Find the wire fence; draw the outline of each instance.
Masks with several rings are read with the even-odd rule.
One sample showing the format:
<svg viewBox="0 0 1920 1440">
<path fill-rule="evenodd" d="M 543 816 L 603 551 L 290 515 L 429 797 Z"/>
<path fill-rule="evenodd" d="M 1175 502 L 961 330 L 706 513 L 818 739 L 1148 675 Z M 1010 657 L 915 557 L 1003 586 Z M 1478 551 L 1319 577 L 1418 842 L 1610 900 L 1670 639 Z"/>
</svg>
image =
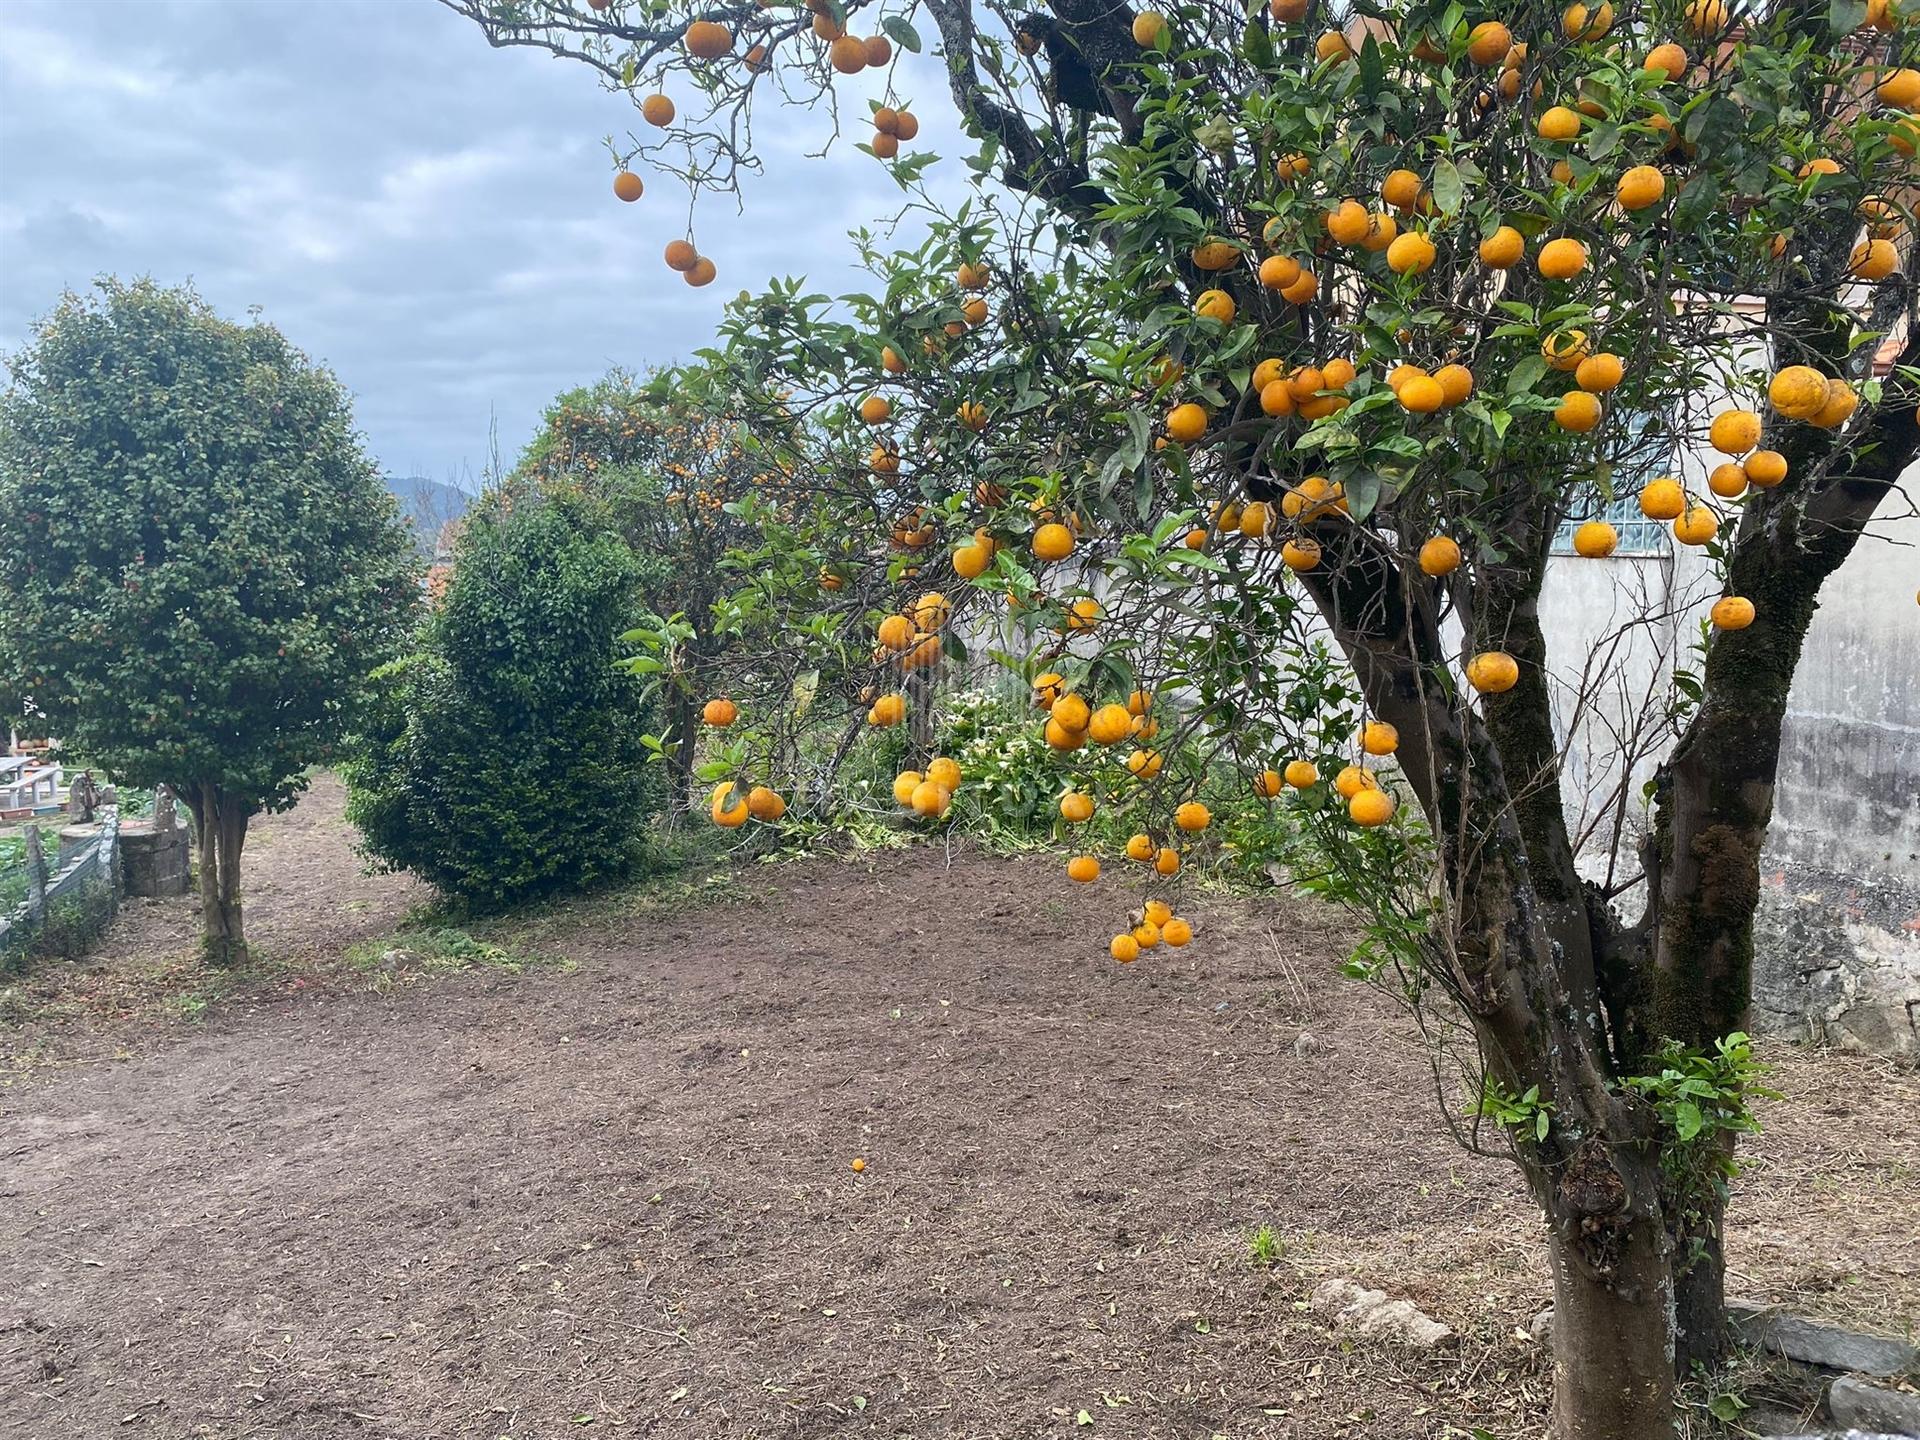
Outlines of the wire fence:
<svg viewBox="0 0 1920 1440">
<path fill-rule="evenodd" d="M 31 956 L 51 955 L 69 957 L 84 953 L 115 918 L 122 895 L 118 809 L 104 808 L 99 830 L 67 855 L 58 855 L 49 867 L 39 826 L 29 824 L 24 831 L 24 898 L 0 916 L 0 967 L 17 966 Z"/>
</svg>

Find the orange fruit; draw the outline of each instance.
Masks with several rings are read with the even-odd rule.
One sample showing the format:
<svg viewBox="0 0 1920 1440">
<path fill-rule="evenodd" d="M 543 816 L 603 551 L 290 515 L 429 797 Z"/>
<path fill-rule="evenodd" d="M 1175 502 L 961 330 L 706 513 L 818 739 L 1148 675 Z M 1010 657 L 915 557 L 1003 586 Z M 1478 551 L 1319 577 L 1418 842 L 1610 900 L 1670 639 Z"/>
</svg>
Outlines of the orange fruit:
<svg viewBox="0 0 1920 1440">
<path fill-rule="evenodd" d="M 1386 251 L 1388 266 L 1398 275 L 1420 275 L 1433 265 L 1437 252 L 1431 241 L 1423 234 L 1409 231 L 1392 240 Z"/>
<path fill-rule="evenodd" d="M 1568 329 L 1551 333 L 1542 341 L 1541 350 L 1542 355 L 1553 369 L 1564 372 L 1577 370 L 1578 364 L 1588 356 L 1588 339 L 1584 331 L 1576 329 Z"/>
<path fill-rule="evenodd" d="M 1291 570 L 1298 572 L 1310 571 L 1319 565 L 1321 558 L 1321 548 L 1317 542 L 1307 537 L 1296 537 L 1288 540 L 1282 547 L 1281 556 L 1284 564 Z"/>
<path fill-rule="evenodd" d="M 1746 491 L 1749 479 L 1742 464 L 1727 462 L 1714 467 L 1709 477 L 1709 488 L 1714 494 L 1723 498 L 1736 498 Z"/>
<path fill-rule="evenodd" d="M 692 244 L 685 240 L 675 240 L 668 243 L 664 251 L 665 262 L 670 269 L 684 273 L 692 270 L 700 258 Z"/>
<path fill-rule="evenodd" d="M 1189 801 L 1181 805 L 1176 809 L 1174 817 L 1175 824 L 1182 830 L 1191 833 L 1202 831 L 1209 825 L 1211 817 L 1207 806 L 1196 801 Z"/>
<path fill-rule="evenodd" d="M 698 257 L 691 268 L 683 272 L 683 278 L 689 286 L 702 287 L 712 282 L 717 276 L 717 270 L 714 262 L 706 257 Z"/>
<path fill-rule="evenodd" d="M 1154 48 L 1166 26 L 1165 17 L 1156 12 L 1144 10 L 1133 18 L 1131 29 L 1132 36 L 1136 44 L 1142 48 Z"/>
<path fill-rule="evenodd" d="M 1898 251 L 1891 240 L 1880 238 L 1869 238 L 1855 247 L 1849 262 L 1849 274 L 1855 278 L 1871 282 L 1878 281 L 1893 273 L 1899 266 Z"/>
<path fill-rule="evenodd" d="M 1089 738 L 1096 743 L 1106 745 L 1114 744 L 1128 737 L 1131 732 L 1133 717 L 1123 704 L 1108 704 L 1093 713 L 1087 726 Z"/>
<path fill-rule="evenodd" d="M 1267 769 L 1256 775 L 1251 783 L 1255 795 L 1262 798 L 1272 798 L 1279 794 L 1283 785 L 1283 779 L 1278 771 Z"/>
<path fill-rule="evenodd" d="M 1271 417 L 1282 418 L 1294 414 L 1298 405 L 1286 380 L 1282 378 L 1273 380 L 1259 390 L 1261 412 Z"/>
<path fill-rule="evenodd" d="M 1679 80 L 1685 76 L 1689 63 L 1686 51 L 1678 44 L 1667 42 L 1655 47 L 1644 59 L 1642 69 L 1650 73 L 1663 73 L 1667 81 Z"/>
<path fill-rule="evenodd" d="M 1657 167 L 1650 165 L 1638 165 L 1624 172 L 1617 183 L 1616 199 L 1624 210 L 1637 211 L 1659 203 L 1665 197 L 1666 181 L 1664 173 Z"/>
<path fill-rule="evenodd" d="M 1609 352 L 1600 352 L 1582 359 L 1575 368 L 1575 383 L 1583 390 L 1591 392 L 1607 392 L 1617 387 L 1624 378 L 1624 364 L 1618 356 Z"/>
<path fill-rule="evenodd" d="M 1154 698 L 1151 692 L 1141 689 L 1134 689 L 1129 695 L 1126 705 L 1129 714 L 1135 717 L 1145 716 L 1151 708 Z"/>
<path fill-rule="evenodd" d="M 1351 46 L 1342 32 L 1329 30 L 1320 35 L 1315 42 L 1316 55 L 1321 62 L 1350 60 L 1353 55 Z"/>
<path fill-rule="evenodd" d="M 1181 867 L 1180 856 L 1172 849 L 1163 847 L 1155 854 L 1154 867 L 1157 873 L 1164 876 L 1170 876 L 1178 872 Z"/>
<path fill-rule="evenodd" d="M 1221 271 L 1232 267 L 1241 257 L 1240 247 L 1229 240 L 1212 238 L 1193 247 L 1189 255 L 1196 268 L 1211 272 Z"/>
<path fill-rule="evenodd" d="M 866 64 L 870 67 L 880 67 L 886 65 L 892 57 L 892 46 L 890 40 L 882 34 L 867 38 L 863 42 Z"/>
<path fill-rule="evenodd" d="M 670 124 L 675 117 L 676 109 L 671 99 L 663 94 L 648 95 L 641 103 L 641 113 L 646 122 L 657 127 L 664 127 Z"/>
<path fill-rule="evenodd" d="M 1137 959 L 1141 949 L 1132 934 L 1117 934 L 1109 941 L 1109 952 L 1112 958 L 1121 963 L 1130 963 Z"/>
<path fill-rule="evenodd" d="M 704 60 L 715 60 L 726 54 L 732 47 L 733 37 L 727 26 L 712 21 L 698 20 L 691 23 L 683 34 L 686 50 L 695 57 Z"/>
<path fill-rule="evenodd" d="M 1375 720 L 1367 722 L 1362 728 L 1359 737 L 1361 747 L 1366 754 L 1378 756 L 1394 754 L 1398 747 L 1398 728 L 1387 722 Z"/>
<path fill-rule="evenodd" d="M 1381 186 L 1381 197 L 1390 205 L 1402 211 L 1413 209 L 1419 198 L 1422 183 L 1415 172 L 1404 169 L 1396 169 L 1388 174 Z"/>
<path fill-rule="evenodd" d="M 644 191 L 644 185 L 640 176 L 623 169 L 615 175 L 613 185 L 614 193 L 622 201 L 631 203 L 640 200 Z"/>
<path fill-rule="evenodd" d="M 1316 783 L 1319 778 L 1317 768 L 1312 762 L 1302 759 L 1298 759 L 1287 762 L 1282 774 L 1286 784 L 1297 789 L 1304 789 Z"/>
<path fill-rule="evenodd" d="M 746 801 L 749 812 L 754 818 L 770 822 L 780 819 L 786 812 L 786 802 L 778 793 L 765 786 L 755 786 L 749 790 Z"/>
<path fill-rule="evenodd" d="M 1160 943 L 1161 936 L 1158 925 L 1150 921 L 1144 920 L 1132 928 L 1131 935 L 1142 950 L 1154 948 Z"/>
<path fill-rule="evenodd" d="M 1084 729 L 1066 727 L 1050 716 L 1043 728 L 1043 738 L 1050 748 L 1068 752 L 1078 750 L 1086 744 L 1086 733 Z"/>
<path fill-rule="evenodd" d="M 1418 564 L 1423 573 L 1437 577 L 1449 574 L 1458 568 L 1462 560 L 1462 554 L 1457 543 L 1447 536 L 1434 536 L 1423 543 L 1418 554 Z"/>
<path fill-rule="evenodd" d="M 1513 688 L 1519 677 L 1519 666 L 1512 656 L 1502 651 L 1490 651 L 1477 654 L 1467 663 L 1466 678 L 1473 688 L 1483 694 L 1503 693 Z"/>
<path fill-rule="evenodd" d="M 1587 520 L 1576 528 L 1573 541 L 1576 554 L 1588 558 L 1605 558 L 1613 554 L 1618 545 L 1618 535 L 1614 526 L 1604 520 Z"/>
<path fill-rule="evenodd" d="M 878 395 L 871 395 L 864 398 L 859 404 L 859 413 L 862 420 L 869 424 L 877 425 L 886 421 L 891 416 L 891 403 L 886 397 Z"/>
<path fill-rule="evenodd" d="M 903 807 L 911 808 L 913 794 L 925 778 L 919 771 L 907 770 L 899 773 L 893 782 L 892 791 L 896 803 Z"/>
<path fill-rule="evenodd" d="M 1273 514 L 1272 508 L 1264 502 L 1254 501 L 1246 505 L 1241 512 L 1240 525 L 1240 534 L 1250 538 L 1259 538 L 1264 536 L 1271 530 Z"/>
<path fill-rule="evenodd" d="M 1384 824 L 1392 818 L 1395 807 L 1392 797 L 1383 790 L 1375 788 L 1361 791 L 1348 801 L 1349 816 L 1355 823 L 1364 827 L 1372 827 Z"/>
<path fill-rule="evenodd" d="M 911 611 L 911 617 L 916 626 L 923 631 L 936 631 L 944 627 L 951 615 L 951 604 L 941 593 L 931 591 L 922 595 L 915 603 Z"/>
<path fill-rule="evenodd" d="M 1417 375 L 1406 380 L 1398 389 L 1398 399 L 1403 408 L 1414 413 L 1430 413 L 1439 409 L 1445 404 L 1445 391 L 1439 382 L 1430 376 Z"/>
<path fill-rule="evenodd" d="M 1846 381 L 1836 378 L 1828 381 L 1828 398 L 1821 410 L 1810 418 L 1809 422 L 1817 427 L 1831 429 L 1842 425 L 1851 416 L 1858 404 L 1858 395 Z"/>
<path fill-rule="evenodd" d="M 863 41 L 857 37 L 843 34 L 831 41 L 828 56 L 831 67 L 839 73 L 851 75 L 860 73 L 867 65 L 866 49 Z"/>
<path fill-rule="evenodd" d="M 1587 433 L 1596 428 L 1603 418 L 1603 407 L 1596 395 L 1576 388 L 1564 395 L 1554 413 L 1554 420 L 1563 429 L 1577 433 Z"/>
<path fill-rule="evenodd" d="M 1587 264 L 1587 251 L 1582 242 L 1569 238 L 1564 237 L 1547 242 L 1536 258 L 1536 268 L 1543 277 L 1553 280 L 1567 280 L 1580 273 Z"/>
<path fill-rule="evenodd" d="M 1094 857 L 1089 855 L 1079 855 L 1071 858 L 1067 865 L 1067 873 L 1070 879 L 1082 883 L 1092 882 L 1098 878 L 1101 872 L 1100 862 Z"/>
<path fill-rule="evenodd" d="M 1757 446 L 1761 432 L 1761 417 L 1753 411 L 1735 408 L 1724 411 L 1714 417 L 1710 425 L 1709 440 L 1714 449 L 1731 456 L 1743 455 Z"/>
<path fill-rule="evenodd" d="M 1303 305 L 1312 300 L 1318 292 L 1318 278 L 1311 272 L 1303 269 L 1299 279 L 1281 291 L 1282 297 L 1291 303 L 1298 305 Z"/>
<path fill-rule="evenodd" d="M 1129 771 L 1138 778 L 1144 780 L 1154 779 L 1160 774 L 1164 764 L 1164 758 L 1157 750 L 1133 750 L 1127 758 L 1126 764 Z"/>
<path fill-rule="evenodd" d="M 1084 732 L 1089 728 L 1092 712 L 1086 700 L 1075 693 L 1067 692 L 1055 699 L 1050 709 L 1053 719 L 1065 728 L 1077 732 Z"/>
<path fill-rule="evenodd" d="M 1475 63 L 1485 67 L 1503 63 L 1513 44 L 1512 37 L 1506 26 L 1496 21 L 1487 21 L 1475 26 L 1469 34 L 1467 50 L 1468 55 Z"/>
<path fill-rule="evenodd" d="M 914 642 L 914 625 L 912 620 L 904 614 L 894 614 L 886 617 L 877 625 L 876 638 L 883 648 L 897 652 L 907 650 Z"/>
<path fill-rule="evenodd" d="M 1711 509 L 1697 504 L 1691 505 L 1673 522 L 1673 534 L 1682 543 L 1692 546 L 1705 545 L 1717 535 L 1719 527 L 1718 518 Z"/>
<path fill-rule="evenodd" d="M 1169 947 L 1178 948 L 1183 947 L 1191 941 L 1192 931 L 1189 922 L 1174 916 L 1164 923 L 1161 928 L 1161 938 Z"/>
<path fill-rule="evenodd" d="M 1518 263 L 1524 257 L 1525 242 L 1519 231 L 1510 226 L 1502 224 L 1480 242 L 1478 254 L 1482 263 L 1490 268 L 1503 269 Z"/>
<path fill-rule="evenodd" d="M 1770 488 L 1783 482 L 1788 473 L 1788 463 L 1784 455 L 1775 450 L 1755 450 L 1747 457 L 1743 467 L 1747 480 L 1753 485 L 1763 488 Z"/>
<path fill-rule="evenodd" d="M 1284 291 L 1298 282 L 1302 274 L 1302 266 L 1289 256 L 1276 254 L 1263 259 L 1257 271 L 1259 282 L 1266 288 Z"/>
<path fill-rule="evenodd" d="M 908 110 L 902 109 L 897 112 L 893 133 L 901 142 L 910 142 L 917 136 L 919 125 L 917 118 Z"/>
<path fill-rule="evenodd" d="M 723 781 L 713 789 L 710 800 L 710 819 L 724 828 L 737 828 L 744 825 L 750 814 L 746 800 L 737 794 L 737 787 L 733 782 Z"/>
<path fill-rule="evenodd" d="M 1536 125 L 1537 133 L 1544 139 L 1557 142 L 1574 140 L 1580 133 L 1584 121 L 1579 112 L 1564 106 L 1553 106 L 1543 113 Z"/>
<path fill-rule="evenodd" d="M 1212 288 L 1202 293 L 1197 299 L 1194 306 L 1195 313 L 1202 318 L 1214 320 L 1223 325 L 1231 325 L 1238 310 L 1234 301 L 1227 292 Z"/>
<path fill-rule="evenodd" d="M 1453 406 L 1464 402 L 1472 393 L 1474 381 L 1472 373 L 1466 366 L 1456 363 L 1450 363 L 1434 373 L 1431 379 L 1440 386 L 1445 406 Z"/>
<path fill-rule="evenodd" d="M 738 708 L 730 698 L 718 697 L 706 702 L 703 708 L 702 717 L 705 724 L 715 728 L 725 728 L 731 726 L 738 717 Z"/>
<path fill-rule="evenodd" d="M 1031 546 L 1034 557 L 1046 563 L 1062 560 L 1072 553 L 1075 544 L 1072 532 L 1064 525 L 1057 522 L 1048 522 L 1040 526 L 1034 533 Z"/>
<path fill-rule="evenodd" d="M 1802 365 L 1786 366 L 1774 375 L 1769 384 L 1769 401 L 1775 410 L 1790 418 L 1806 420 L 1819 413 L 1826 403 L 1828 392 L 1828 377 L 1813 367 Z"/>
<path fill-rule="evenodd" d="M 1137 861 L 1146 862 L 1154 858 L 1155 848 L 1150 837 L 1143 833 L 1137 833 L 1129 838 L 1125 848 L 1128 857 Z"/>
<path fill-rule="evenodd" d="M 1378 782 L 1371 771 L 1362 766 L 1348 765 L 1338 772 L 1334 781 L 1334 789 L 1342 798 L 1350 800 L 1364 790 L 1378 788 Z"/>
<path fill-rule="evenodd" d="M 1200 438 L 1205 433 L 1208 422 L 1208 414 L 1205 408 L 1197 403 L 1187 402 L 1173 408 L 1167 416 L 1166 429 L 1169 438 L 1180 443 L 1189 443 Z"/>
<path fill-rule="evenodd" d="M 1715 36 L 1726 27 L 1730 14 L 1727 0 L 1689 0 L 1683 12 L 1683 19 L 1688 28 L 1698 35 L 1704 37 Z"/>
<path fill-rule="evenodd" d="M 1639 494 L 1639 508 L 1646 518 L 1657 520 L 1670 520 L 1679 517 L 1687 507 L 1685 492 L 1679 481 L 1671 477 L 1661 477 L 1647 483 Z"/>
<path fill-rule="evenodd" d="M 951 793 L 947 788 L 931 780 L 923 780 L 914 790 L 911 797 L 911 806 L 915 814 L 923 818 L 939 818 L 947 813 L 951 799 Z"/>
<path fill-rule="evenodd" d="M 1900 68 L 1882 72 L 1877 87 L 1878 97 L 1882 103 L 1900 109 L 1912 110 L 1920 100 L 1920 70 Z"/>
<path fill-rule="evenodd" d="M 1061 797 L 1059 809 L 1061 815 L 1068 823 L 1083 823 L 1091 818 L 1095 810 L 1095 803 L 1091 797 L 1077 791 L 1070 791 Z"/>
<path fill-rule="evenodd" d="M 896 158 L 899 152 L 899 142 L 896 136 L 877 131 L 869 145 L 875 157 L 884 161 Z"/>
<path fill-rule="evenodd" d="M 1714 627 L 1721 630 L 1739 630 L 1751 625 L 1756 615 L 1755 605 L 1749 600 L 1738 596 L 1726 596 L 1715 602 L 1710 611 L 1710 620 Z"/>
<path fill-rule="evenodd" d="M 1327 232 L 1332 239 L 1343 244 L 1357 244 L 1366 237 L 1372 226 L 1372 220 L 1366 208 L 1353 199 L 1344 199 L 1326 215 L 1324 223 Z"/>
<path fill-rule="evenodd" d="M 860 1157 L 855 1157 L 851 1162 L 851 1169 L 856 1173 L 863 1173 L 866 1167 L 866 1161 Z"/>
</svg>

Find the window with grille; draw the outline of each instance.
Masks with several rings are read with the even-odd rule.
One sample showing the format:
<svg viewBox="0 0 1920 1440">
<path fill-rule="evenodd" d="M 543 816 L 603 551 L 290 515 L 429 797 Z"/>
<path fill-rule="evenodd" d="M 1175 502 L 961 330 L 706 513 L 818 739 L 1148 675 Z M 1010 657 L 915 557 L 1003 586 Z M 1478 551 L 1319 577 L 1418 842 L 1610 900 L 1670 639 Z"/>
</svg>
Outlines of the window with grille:
<svg viewBox="0 0 1920 1440">
<path fill-rule="evenodd" d="M 1677 453 L 1671 429 L 1658 414 L 1638 413 L 1626 417 L 1626 435 L 1613 459 L 1612 490 L 1617 498 L 1607 503 L 1596 486 L 1587 488 L 1583 496 L 1574 500 L 1554 536 L 1553 554 L 1573 554 L 1573 535 L 1578 526 L 1591 518 L 1611 522 L 1618 534 L 1617 556 L 1657 556 L 1669 553 L 1672 541 L 1666 523 L 1647 519 L 1640 513 L 1636 495 L 1643 484 L 1659 475 L 1673 473 Z"/>
</svg>

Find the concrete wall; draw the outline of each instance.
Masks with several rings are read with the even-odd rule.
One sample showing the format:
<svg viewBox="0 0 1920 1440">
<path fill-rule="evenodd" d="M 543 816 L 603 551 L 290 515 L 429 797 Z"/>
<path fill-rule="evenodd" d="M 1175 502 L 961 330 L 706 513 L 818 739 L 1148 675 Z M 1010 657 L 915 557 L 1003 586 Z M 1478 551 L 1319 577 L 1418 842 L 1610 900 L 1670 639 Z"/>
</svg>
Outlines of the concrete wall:
<svg viewBox="0 0 1920 1440">
<path fill-rule="evenodd" d="M 1785 722 L 1774 819 L 1764 860 L 1755 1022 L 1774 1031 L 1920 1057 L 1920 605 L 1920 522 L 1897 494 L 1843 569 L 1828 581 L 1805 645 Z M 1648 558 L 1558 559 L 1549 571 L 1541 611 L 1555 665 L 1568 807 L 1590 873 L 1631 861 L 1608 845 L 1615 818 L 1631 838 L 1646 814 L 1639 792 L 1674 739 L 1673 728 L 1656 722 L 1668 703 L 1667 678 L 1676 667 L 1698 670 L 1699 620 L 1719 592 L 1704 554 L 1677 545 L 1667 554 Z M 1639 731 L 1644 739 L 1631 754 L 1632 780 L 1624 809 L 1615 808 L 1623 736 Z M 1702 460 L 1689 458 L 1687 482 L 1700 486 Z"/>
</svg>

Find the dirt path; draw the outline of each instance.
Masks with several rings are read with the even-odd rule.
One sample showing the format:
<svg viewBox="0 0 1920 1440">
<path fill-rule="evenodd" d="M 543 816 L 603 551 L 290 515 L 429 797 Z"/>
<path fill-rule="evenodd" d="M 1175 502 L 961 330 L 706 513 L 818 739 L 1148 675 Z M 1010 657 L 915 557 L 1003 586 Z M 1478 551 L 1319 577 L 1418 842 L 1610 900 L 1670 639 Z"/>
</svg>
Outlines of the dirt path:
<svg viewBox="0 0 1920 1440">
<path fill-rule="evenodd" d="M 345 787 L 335 775 L 322 773 L 292 811 L 254 818 L 243 854 L 243 896 L 246 930 L 256 960 L 251 974 L 235 975 L 201 966 L 196 953 L 200 922 L 198 894 L 160 899 L 129 898 L 98 948 L 78 961 L 40 963 L 23 976 L 0 979 L 0 1083 L 8 1072 L 148 1050 L 215 1002 L 239 1009 L 281 1001 L 357 942 L 388 935 L 431 892 L 405 875 L 366 875 L 344 817 Z"/>
<path fill-rule="evenodd" d="M 1439 1437 L 1477 1423 L 1501 1438 L 1539 1433 L 1548 1376 L 1522 1328 L 1546 1298 L 1535 1219 L 1509 1167 L 1463 1154 L 1445 1137 L 1410 1027 L 1371 993 L 1333 978 L 1339 936 L 1312 907 L 1198 902 L 1196 944 L 1118 968 L 1097 954 L 1119 898 L 1110 883 L 1068 891 L 1053 864 L 919 853 L 758 869 L 751 889 L 696 908 L 601 905 L 541 931 L 578 969 L 466 977 L 379 994 L 314 987 L 226 1010 L 127 1061 L 38 1074 L 0 1093 L 0 1435 L 27 1440 L 111 1436 L 557 1440 L 557 1436 Z M 1920 1081 L 1861 1061 L 1786 1054 L 1755 1168 L 1736 1205 L 1733 1262 L 1743 1285 L 1898 1329 L 1920 1324 Z M 1302 1302 L 1327 1274 L 1349 1274 L 1413 1299 L 1462 1333 L 1450 1354 L 1414 1360 L 1340 1344 Z M 336 944 L 407 902 L 346 872 L 284 891 L 285 936 L 304 911 L 317 944 Z M 1286 1247 L 1271 1271 L 1248 1264 L 1248 1234 L 1268 1222 Z M 258 934 L 281 926 L 262 886 Z"/>
</svg>

